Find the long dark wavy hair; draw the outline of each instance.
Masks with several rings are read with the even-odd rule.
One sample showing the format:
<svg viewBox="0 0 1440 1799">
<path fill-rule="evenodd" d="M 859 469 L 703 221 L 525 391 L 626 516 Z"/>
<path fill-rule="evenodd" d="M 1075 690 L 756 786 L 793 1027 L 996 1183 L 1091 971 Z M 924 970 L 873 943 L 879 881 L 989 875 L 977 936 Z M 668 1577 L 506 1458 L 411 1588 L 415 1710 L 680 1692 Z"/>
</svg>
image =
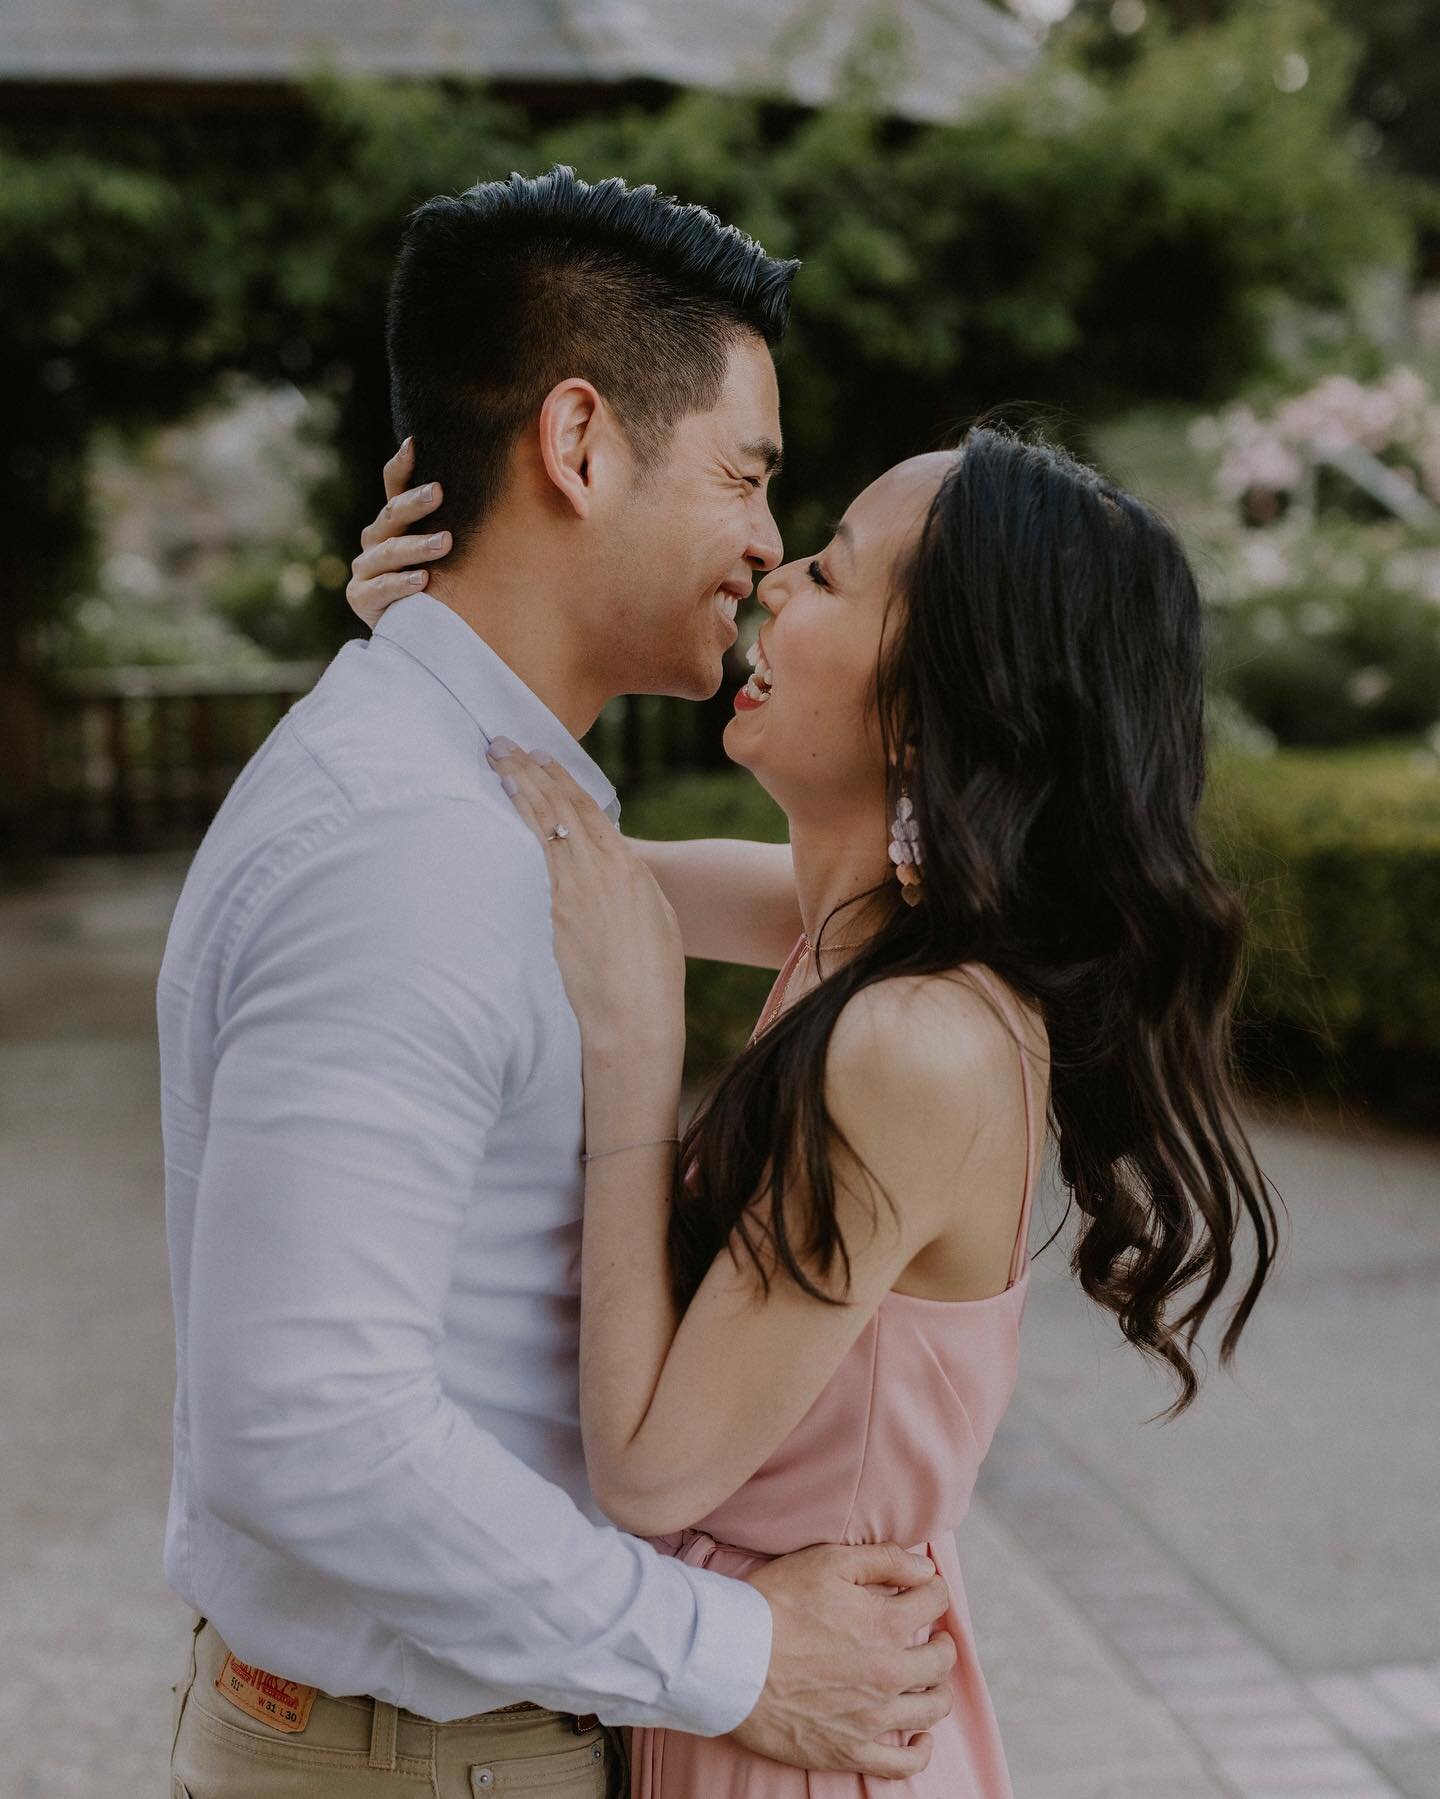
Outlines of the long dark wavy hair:
<svg viewBox="0 0 1440 1799">
<path fill-rule="evenodd" d="M 839 1258 L 848 1291 L 850 1263 L 835 1212 L 831 1144 L 855 1153 L 824 1104 L 824 1072 L 829 1035 L 850 997 L 877 981 L 983 964 L 1043 1015 L 1051 1051 L 1050 1123 L 1061 1177 L 1083 1215 L 1071 1264 L 1086 1293 L 1114 1314 L 1126 1339 L 1173 1371 L 1180 1391 L 1165 1416 L 1181 1413 L 1197 1394 L 1195 1335 L 1231 1276 L 1242 1218 L 1255 1234 L 1255 1264 L 1220 1342 L 1227 1364 L 1276 1256 L 1276 1211 L 1237 1114 L 1230 1023 L 1243 946 L 1242 910 L 1216 876 L 1196 828 L 1205 772 L 1202 616 L 1196 582 L 1174 530 L 1147 506 L 1032 431 L 981 423 L 965 433 L 886 603 L 902 602 L 867 695 L 867 717 L 878 716 L 893 811 L 903 764 L 924 851 L 922 901 L 907 907 L 894 880 L 846 902 L 879 922 L 850 960 L 826 974 L 822 928 L 815 956 L 823 978 L 724 1069 L 682 1137 L 668 1230 L 673 1294 L 682 1311 L 735 1232 L 767 1288 L 777 1265 L 818 1301 L 847 1303 L 815 1285 L 800 1257 L 825 1276 Z"/>
</svg>

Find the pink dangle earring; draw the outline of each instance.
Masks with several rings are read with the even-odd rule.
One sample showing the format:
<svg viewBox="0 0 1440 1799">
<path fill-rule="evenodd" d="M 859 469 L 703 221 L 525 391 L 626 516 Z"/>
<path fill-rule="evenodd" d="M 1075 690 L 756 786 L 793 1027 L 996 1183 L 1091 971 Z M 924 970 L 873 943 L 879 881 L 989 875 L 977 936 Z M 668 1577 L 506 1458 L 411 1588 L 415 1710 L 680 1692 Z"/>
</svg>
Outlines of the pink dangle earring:
<svg viewBox="0 0 1440 1799">
<path fill-rule="evenodd" d="M 888 854 L 900 882 L 905 903 L 910 906 L 918 904 L 922 896 L 923 879 L 921 869 L 923 860 L 918 824 L 913 815 L 913 805 L 902 778 L 901 792 L 892 822 Z"/>
</svg>

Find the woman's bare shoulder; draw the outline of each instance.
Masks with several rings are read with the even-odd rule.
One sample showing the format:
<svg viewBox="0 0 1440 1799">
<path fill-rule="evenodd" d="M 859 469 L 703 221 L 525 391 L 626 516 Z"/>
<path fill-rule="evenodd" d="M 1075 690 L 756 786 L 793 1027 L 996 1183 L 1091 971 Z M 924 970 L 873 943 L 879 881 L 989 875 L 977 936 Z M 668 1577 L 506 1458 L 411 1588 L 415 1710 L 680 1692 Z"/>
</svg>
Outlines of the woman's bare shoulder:
<svg viewBox="0 0 1440 1799">
<path fill-rule="evenodd" d="M 968 964 L 944 971 L 895 975 L 866 987 L 849 1000 L 837 1018 L 831 1049 L 846 1066 L 881 1068 L 893 1064 L 911 1078 L 927 1076 L 946 1086 L 1015 1057 L 1017 1026 L 1029 1053 L 1044 1057 L 1048 1046 L 1041 1011 L 988 969 Z"/>
<path fill-rule="evenodd" d="M 825 1073 L 837 1095 L 866 1107 L 904 1104 L 907 1114 L 949 1115 L 987 1105 L 999 1088 L 1013 1081 L 1016 1052 L 1023 1048 L 1037 1064 L 1048 1060 L 1048 1043 L 1039 1008 L 1023 1001 L 991 972 L 969 964 L 937 973 L 895 975 L 859 990 L 835 1021 Z M 1004 1003 L 995 996 L 994 985 L 1002 989 Z"/>
</svg>

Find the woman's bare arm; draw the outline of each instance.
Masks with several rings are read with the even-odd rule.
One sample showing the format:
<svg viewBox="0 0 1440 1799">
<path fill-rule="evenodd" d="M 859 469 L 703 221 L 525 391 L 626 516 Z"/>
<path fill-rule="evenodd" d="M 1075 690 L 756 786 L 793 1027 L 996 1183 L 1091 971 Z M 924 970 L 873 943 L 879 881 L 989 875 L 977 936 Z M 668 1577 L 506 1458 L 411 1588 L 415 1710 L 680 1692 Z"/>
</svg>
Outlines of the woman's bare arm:
<svg viewBox="0 0 1440 1799">
<path fill-rule="evenodd" d="M 738 839 L 703 838 L 669 841 L 626 838 L 656 880 L 677 915 L 686 956 L 778 970 L 803 930 L 789 845 Z"/>
<path fill-rule="evenodd" d="M 873 985 L 848 1003 L 832 1033 L 826 1063 L 825 1104 L 853 1151 L 832 1151 L 837 1220 L 848 1250 L 850 1283 L 808 1261 L 810 1279 L 849 1303 L 830 1307 L 809 1296 L 766 1254 L 772 1276 L 768 1295 L 738 1237 L 718 1254 L 683 1316 L 678 1314 L 668 1276 L 667 1231 L 673 1184 L 673 1145 L 593 1160 L 586 1170 L 581 1282 L 581 1422 L 592 1492 L 611 1522 L 638 1535 L 664 1534 L 697 1521 L 739 1488 L 804 1417 L 900 1273 L 920 1250 L 954 1224 L 958 1195 L 964 1195 L 982 1232 L 1015 1232 L 1013 1147 L 1000 1127 L 1014 1120 L 1014 1044 L 980 996 L 892 981 Z M 663 1049 L 586 1043 L 586 1132 L 597 1144 L 639 1143 L 657 1134 L 656 1119 L 673 1115 L 670 1058 Z M 798 1176 L 791 1184 L 795 1227 L 809 1212 Z M 895 1200 L 893 1214 L 880 1201 L 870 1177 Z"/>
</svg>

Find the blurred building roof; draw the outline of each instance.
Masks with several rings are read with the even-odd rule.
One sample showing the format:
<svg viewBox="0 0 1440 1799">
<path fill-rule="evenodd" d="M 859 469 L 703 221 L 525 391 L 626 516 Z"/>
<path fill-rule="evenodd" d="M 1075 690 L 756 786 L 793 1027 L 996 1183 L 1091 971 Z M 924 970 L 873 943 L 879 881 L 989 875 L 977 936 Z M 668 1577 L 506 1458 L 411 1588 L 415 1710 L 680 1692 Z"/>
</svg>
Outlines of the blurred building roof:
<svg viewBox="0 0 1440 1799">
<path fill-rule="evenodd" d="M 350 71 L 407 76 L 468 75 L 508 86 L 615 85 L 645 80 L 718 89 L 780 88 L 807 105 L 829 98 L 848 51 L 881 21 L 895 48 L 875 57 L 891 112 L 917 119 L 947 119 L 1032 62 L 1037 39 L 1015 17 L 990 0 L 664 0 L 347 0 L 27 0 L 6 0 L 0 11 L 0 83 L 284 84 L 318 57 Z"/>
</svg>

